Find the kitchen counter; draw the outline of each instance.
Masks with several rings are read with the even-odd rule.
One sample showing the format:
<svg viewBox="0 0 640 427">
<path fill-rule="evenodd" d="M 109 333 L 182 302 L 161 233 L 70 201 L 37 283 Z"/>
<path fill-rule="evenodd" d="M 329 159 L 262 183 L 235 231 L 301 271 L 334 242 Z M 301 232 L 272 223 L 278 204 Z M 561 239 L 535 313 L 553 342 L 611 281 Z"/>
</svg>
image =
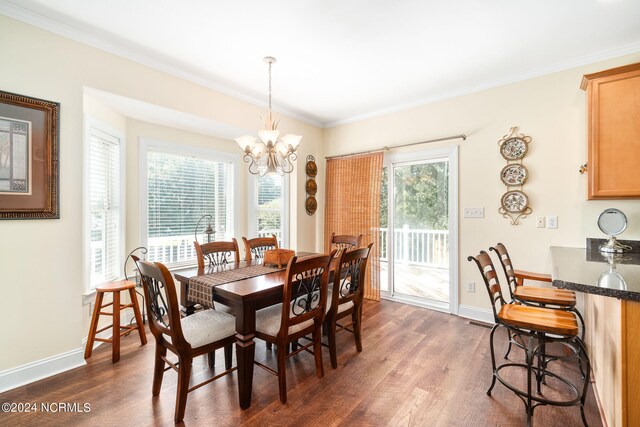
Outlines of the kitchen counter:
<svg viewBox="0 0 640 427">
<path fill-rule="evenodd" d="M 640 253 L 631 253 L 604 255 L 597 249 L 572 248 L 564 247 L 551 247 L 553 285 L 559 288 L 568 289 L 581 292 L 618 298 L 624 300 L 640 301 Z"/>
<path fill-rule="evenodd" d="M 560 288 L 569 289 L 583 293 L 584 304 L 581 308 L 585 321 L 584 336 L 592 367 L 594 382 L 594 390 L 601 404 L 601 414 L 610 427 L 640 427 L 640 334 L 640 260 L 639 242 L 625 243 L 633 247 L 633 253 L 628 253 L 610 256 L 601 254 L 599 248 L 602 243 L 588 238 L 586 248 L 551 247 L 553 285 Z"/>
</svg>

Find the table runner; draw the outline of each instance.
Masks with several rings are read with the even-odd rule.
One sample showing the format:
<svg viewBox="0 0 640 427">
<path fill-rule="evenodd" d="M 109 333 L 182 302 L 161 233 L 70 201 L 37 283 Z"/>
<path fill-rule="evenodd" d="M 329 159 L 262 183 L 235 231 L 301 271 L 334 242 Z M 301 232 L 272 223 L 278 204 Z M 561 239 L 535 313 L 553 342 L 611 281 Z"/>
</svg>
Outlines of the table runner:
<svg viewBox="0 0 640 427">
<path fill-rule="evenodd" d="M 212 294 L 212 289 L 214 286 L 241 280 L 271 273 L 285 269 L 286 268 L 269 267 L 262 265 L 251 266 L 194 277 L 189 280 L 188 300 L 195 303 L 200 304 L 206 307 L 212 307 L 213 303 Z"/>
</svg>

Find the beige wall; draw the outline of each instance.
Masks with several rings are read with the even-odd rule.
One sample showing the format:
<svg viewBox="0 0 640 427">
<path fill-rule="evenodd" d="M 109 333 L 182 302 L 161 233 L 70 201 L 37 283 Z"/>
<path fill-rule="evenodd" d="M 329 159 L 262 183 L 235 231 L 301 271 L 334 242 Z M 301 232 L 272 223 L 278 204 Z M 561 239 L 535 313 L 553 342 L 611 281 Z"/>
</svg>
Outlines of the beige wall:
<svg viewBox="0 0 640 427">
<path fill-rule="evenodd" d="M 500 240 L 508 245 L 519 268 L 549 271 L 548 245 L 583 246 L 585 237 L 601 235 L 594 223 L 598 213 L 608 206 L 618 207 L 628 214 L 630 225 L 622 238 L 640 239 L 640 204 L 636 201 L 585 201 L 586 177 L 578 174 L 578 166 L 586 161 L 586 131 L 585 94 L 578 87 L 582 74 L 640 60 L 638 54 L 563 72 L 322 131 L 315 127 L 283 116 L 280 127 L 283 131 L 304 135 L 291 185 L 291 246 L 300 250 L 322 250 L 324 203 L 324 156 L 462 133 L 470 137 L 460 144 L 459 178 L 460 182 L 459 213 L 465 207 L 485 207 L 485 219 L 460 219 L 460 284 L 473 279 L 480 286 L 479 277 L 465 257 Z M 98 113 L 101 107 L 83 101 L 83 87 L 94 88 L 247 129 L 257 129 L 261 124 L 256 113 L 261 111 L 253 105 L 0 15 L 0 49 L 7 60 L 0 67 L 0 88 L 20 94 L 61 102 L 60 143 L 60 186 L 61 216 L 60 220 L 0 221 L 0 287 L 0 323 L 13 327 L 2 327 L 2 346 L 13 350 L 0 352 L 0 371 L 79 348 L 86 333 L 86 306 L 82 306 L 83 107 Z M 496 212 L 504 189 L 497 176 L 505 163 L 498 152 L 497 141 L 515 124 L 534 139 L 525 161 L 531 176 L 525 188 L 530 197 L 534 213 L 516 228 Z M 137 150 L 138 136 L 148 136 L 170 141 L 188 135 L 188 144 L 227 147 L 227 141 L 125 119 L 127 142 L 127 179 L 134 180 L 127 187 L 127 250 L 135 246 L 139 237 Z M 318 212 L 309 217 L 304 210 L 304 164 L 309 153 L 315 156 L 319 164 L 318 187 Z M 472 307 L 488 308 L 484 290 L 479 286 L 475 294 L 466 293 L 461 285 L 460 303 Z M 560 229 L 535 229 L 535 216 L 558 215 Z M 246 222 L 246 209 L 241 211 L 239 223 Z M 105 120 L 122 121 L 116 114 Z"/>
<path fill-rule="evenodd" d="M 627 214 L 629 225 L 621 239 L 640 239 L 640 204 L 637 200 L 586 201 L 586 175 L 580 175 L 577 168 L 587 160 L 585 93 L 579 87 L 582 75 L 616 66 L 640 61 L 640 54 L 635 54 L 464 96 L 325 130 L 324 141 L 327 156 L 465 133 L 468 140 L 459 143 L 459 242 L 460 304 L 489 309 L 488 299 L 476 266 L 466 261 L 466 257 L 501 241 L 507 245 L 518 268 L 550 273 L 548 247 L 554 245 L 584 247 L 585 237 L 603 237 L 596 225 L 596 217 L 604 208 L 617 207 Z M 524 162 L 531 176 L 523 189 L 529 196 L 533 213 L 518 226 L 513 226 L 497 212 L 505 187 L 499 179 L 499 172 L 506 163 L 499 153 L 497 141 L 513 126 L 519 126 L 521 131 L 533 138 Z M 559 229 L 538 229 L 535 225 L 536 216 L 558 215 Z M 485 219 L 462 218 L 463 207 L 485 207 Z M 476 293 L 467 293 L 464 285 L 466 281 L 476 281 Z"/>
<path fill-rule="evenodd" d="M 0 356 L 0 371 L 80 348 L 87 331 L 85 319 L 88 306 L 82 306 L 83 136 L 83 87 L 94 88 L 246 129 L 257 129 L 261 125 L 258 116 L 260 109 L 253 105 L 147 67 L 0 15 L 0 49 L 5 59 L 0 66 L 0 88 L 15 93 L 60 102 L 60 184 L 61 218 L 57 220 L 0 221 L 0 322 L 3 326 Z M 294 245 L 301 249 L 315 249 L 318 215 L 309 218 L 304 211 L 304 169 L 299 161 L 292 184 L 292 206 L 296 214 L 291 221 L 296 230 Z M 280 127 L 284 132 L 302 134 L 301 160 L 309 153 L 321 158 L 322 129 L 283 116 Z M 128 156 L 128 178 L 135 177 L 136 143 L 130 140 L 136 132 L 158 135 L 177 135 L 171 131 L 127 120 Z M 138 212 L 127 213 L 127 249 L 134 245 L 139 234 L 136 229 Z M 128 187 L 127 204 L 138 209 L 134 201 L 139 188 L 136 184 Z M 193 144 L 208 144 L 206 138 Z"/>
</svg>

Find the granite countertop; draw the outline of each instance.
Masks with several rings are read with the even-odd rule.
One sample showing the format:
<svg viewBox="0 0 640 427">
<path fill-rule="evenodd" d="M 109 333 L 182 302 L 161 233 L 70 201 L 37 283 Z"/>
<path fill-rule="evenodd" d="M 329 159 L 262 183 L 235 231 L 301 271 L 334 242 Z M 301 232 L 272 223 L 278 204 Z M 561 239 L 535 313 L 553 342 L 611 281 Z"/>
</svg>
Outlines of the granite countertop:
<svg viewBox="0 0 640 427">
<path fill-rule="evenodd" d="M 560 288 L 630 300 L 640 301 L 640 253 L 630 253 L 611 255 L 602 255 L 596 247 L 585 248 L 551 247 L 553 285 Z"/>
</svg>

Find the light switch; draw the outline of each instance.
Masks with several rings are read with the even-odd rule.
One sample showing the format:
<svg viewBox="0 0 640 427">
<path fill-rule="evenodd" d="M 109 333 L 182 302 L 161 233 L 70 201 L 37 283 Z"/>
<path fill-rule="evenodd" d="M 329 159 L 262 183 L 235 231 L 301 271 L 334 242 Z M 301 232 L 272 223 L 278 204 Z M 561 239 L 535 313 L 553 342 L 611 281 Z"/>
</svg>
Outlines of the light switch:
<svg viewBox="0 0 640 427">
<path fill-rule="evenodd" d="M 484 218 L 484 208 L 482 207 L 480 208 L 464 208 L 463 213 L 464 218 Z"/>
</svg>

